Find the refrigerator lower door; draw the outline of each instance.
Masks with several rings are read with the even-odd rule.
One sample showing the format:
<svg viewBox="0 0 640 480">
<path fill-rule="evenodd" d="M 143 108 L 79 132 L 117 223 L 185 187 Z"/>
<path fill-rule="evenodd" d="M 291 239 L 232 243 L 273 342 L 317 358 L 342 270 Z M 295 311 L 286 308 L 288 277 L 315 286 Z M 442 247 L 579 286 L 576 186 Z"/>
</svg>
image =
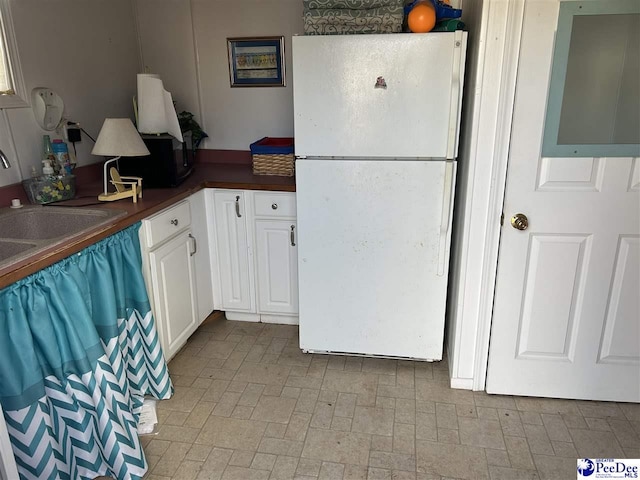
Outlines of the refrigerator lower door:
<svg viewBox="0 0 640 480">
<path fill-rule="evenodd" d="M 436 161 L 388 161 L 303 159 L 296 163 L 300 324 L 300 346 L 304 351 L 341 353 L 437 360 L 442 358 L 448 263 L 456 162 Z"/>
</svg>

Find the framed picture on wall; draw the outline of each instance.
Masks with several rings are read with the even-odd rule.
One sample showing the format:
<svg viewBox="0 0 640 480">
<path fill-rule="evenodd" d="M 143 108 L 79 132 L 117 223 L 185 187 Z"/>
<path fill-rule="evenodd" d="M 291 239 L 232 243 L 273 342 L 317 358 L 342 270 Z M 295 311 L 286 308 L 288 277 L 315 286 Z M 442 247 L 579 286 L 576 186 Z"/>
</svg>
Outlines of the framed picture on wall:
<svg viewBox="0 0 640 480">
<path fill-rule="evenodd" d="M 281 87 L 285 86 L 284 39 L 282 35 L 272 37 L 259 37 L 227 38 L 230 81 L 231 87 L 257 87 L 272 86 Z"/>
</svg>

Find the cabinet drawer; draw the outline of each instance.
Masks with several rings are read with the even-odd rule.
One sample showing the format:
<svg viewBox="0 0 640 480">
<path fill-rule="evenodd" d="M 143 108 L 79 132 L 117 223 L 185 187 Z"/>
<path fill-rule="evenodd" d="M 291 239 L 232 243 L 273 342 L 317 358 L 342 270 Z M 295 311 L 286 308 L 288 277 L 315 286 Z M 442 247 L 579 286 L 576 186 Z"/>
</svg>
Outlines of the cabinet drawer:
<svg viewBox="0 0 640 480">
<path fill-rule="evenodd" d="M 190 207 L 188 201 L 184 201 L 157 214 L 145 220 L 144 225 L 146 236 L 147 247 L 152 248 L 179 232 L 191 224 L 191 218 Z"/>
<path fill-rule="evenodd" d="M 296 209 L 295 194 L 287 192 L 254 192 L 255 216 L 278 217 L 296 217 Z"/>
</svg>

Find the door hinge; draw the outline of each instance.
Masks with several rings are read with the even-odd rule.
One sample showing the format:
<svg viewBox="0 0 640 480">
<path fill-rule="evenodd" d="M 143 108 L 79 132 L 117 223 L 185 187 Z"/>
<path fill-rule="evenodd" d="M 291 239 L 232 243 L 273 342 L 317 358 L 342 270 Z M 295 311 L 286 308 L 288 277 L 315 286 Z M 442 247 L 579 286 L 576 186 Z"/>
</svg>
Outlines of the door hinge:
<svg viewBox="0 0 640 480">
<path fill-rule="evenodd" d="M 500 225 L 503 226 L 504 224 L 504 212 L 501 213 L 500 221 Z"/>
</svg>

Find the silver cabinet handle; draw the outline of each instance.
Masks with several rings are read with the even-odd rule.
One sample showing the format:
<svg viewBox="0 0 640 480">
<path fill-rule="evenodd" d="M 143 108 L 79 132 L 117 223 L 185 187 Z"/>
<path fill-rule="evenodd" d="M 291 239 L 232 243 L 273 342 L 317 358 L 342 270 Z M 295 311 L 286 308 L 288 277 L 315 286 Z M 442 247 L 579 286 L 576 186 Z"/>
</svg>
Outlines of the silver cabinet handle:
<svg viewBox="0 0 640 480">
<path fill-rule="evenodd" d="M 236 215 L 239 218 L 243 216 L 240 213 L 240 206 L 239 204 L 240 196 L 238 195 L 237 194 L 235 203 Z"/>
<path fill-rule="evenodd" d="M 189 238 L 193 241 L 193 252 L 190 253 L 190 256 L 192 256 L 196 254 L 197 250 L 197 241 L 195 237 L 191 234 L 188 234 Z"/>
<path fill-rule="evenodd" d="M 277 210 L 278 206 L 277 203 L 273 203 L 271 206 L 271 207 L 273 210 Z"/>
<path fill-rule="evenodd" d="M 295 231 L 295 226 L 293 225 L 291 225 L 291 229 L 290 238 L 291 246 L 296 246 L 295 241 L 295 234 L 294 229 Z"/>
<path fill-rule="evenodd" d="M 170 220 L 170 223 L 175 226 L 178 226 L 179 222 L 177 218 Z"/>
</svg>

